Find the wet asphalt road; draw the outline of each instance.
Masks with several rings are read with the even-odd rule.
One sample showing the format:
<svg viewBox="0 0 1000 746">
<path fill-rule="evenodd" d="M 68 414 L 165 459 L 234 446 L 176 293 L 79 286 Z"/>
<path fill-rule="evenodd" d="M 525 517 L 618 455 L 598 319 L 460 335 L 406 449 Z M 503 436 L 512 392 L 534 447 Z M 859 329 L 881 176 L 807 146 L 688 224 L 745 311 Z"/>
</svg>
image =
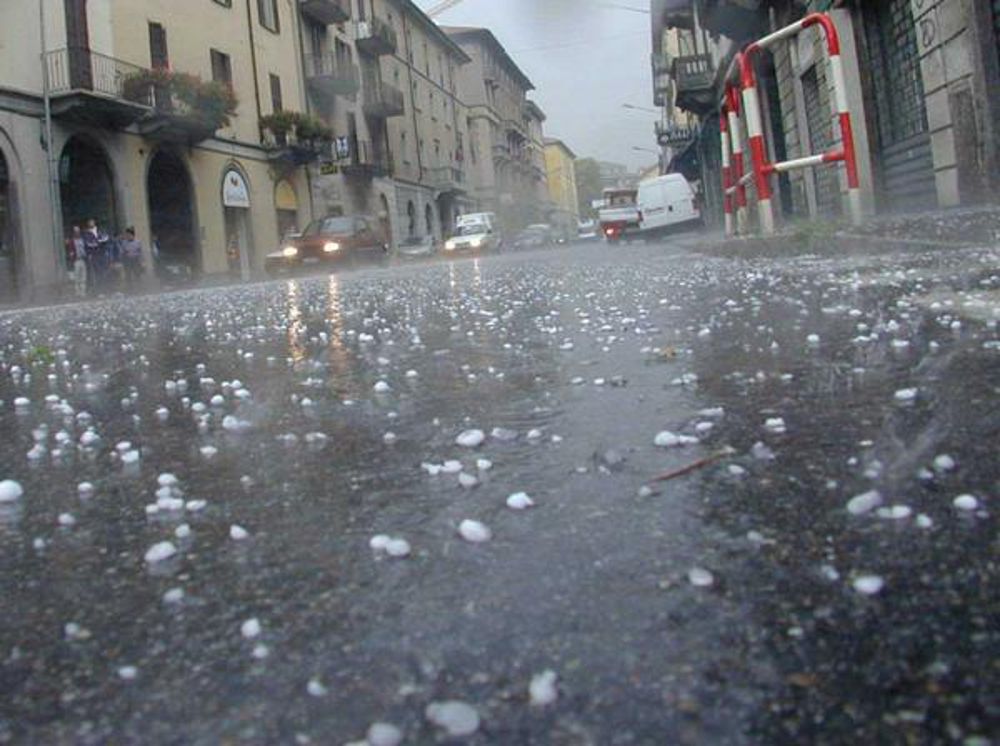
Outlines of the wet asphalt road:
<svg viewBox="0 0 1000 746">
<path fill-rule="evenodd" d="M 997 520 L 1000 497 L 1000 251 L 993 249 L 914 255 L 745 261 L 706 258 L 668 244 L 653 246 L 591 245 L 0 315 L 0 482 L 0 501 L 0 733 L 0 742 L 43 744 L 362 743 L 372 722 L 392 723 L 408 744 L 446 742 L 446 730 L 425 714 L 431 703 L 462 700 L 481 718 L 474 734 L 453 741 L 474 744 L 989 743 L 1000 731 L 1000 596 Z M 457 531 L 464 519 L 485 523 L 492 539 L 473 544 Z M 529 697 L 532 677 L 554 672 L 557 700 L 543 684 Z M 484 442 L 474 449 L 455 442 L 465 430 L 483 430 Z M 526 511 L 507 508 L 507 497 L 524 491 L 535 503 Z M 401 558 L 369 545 L 379 534 L 406 541 L 391 544 Z M 695 463 L 699 467 L 663 482 L 654 478 Z"/>
</svg>

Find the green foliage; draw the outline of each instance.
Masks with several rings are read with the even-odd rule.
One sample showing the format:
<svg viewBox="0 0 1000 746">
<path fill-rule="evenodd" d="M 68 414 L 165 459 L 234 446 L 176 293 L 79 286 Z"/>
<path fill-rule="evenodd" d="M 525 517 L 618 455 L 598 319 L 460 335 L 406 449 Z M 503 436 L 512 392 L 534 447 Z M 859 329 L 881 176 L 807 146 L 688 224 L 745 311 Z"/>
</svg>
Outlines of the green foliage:
<svg viewBox="0 0 1000 746">
<path fill-rule="evenodd" d="M 577 159 L 575 166 L 579 206 L 579 213 L 582 218 L 592 218 L 597 216 L 591 205 L 593 201 L 601 199 L 603 192 L 603 184 L 599 165 L 597 161 L 591 158 Z"/>
<path fill-rule="evenodd" d="M 36 346 L 28 353 L 28 359 L 31 364 L 38 364 L 49 365 L 55 362 L 55 356 L 51 349 L 45 346 Z"/>
<path fill-rule="evenodd" d="M 323 143 L 332 141 L 334 137 L 333 130 L 320 119 L 311 115 L 292 111 L 279 111 L 261 118 L 259 123 L 262 132 L 270 133 L 275 141 L 289 140 L 306 147 L 315 147 Z"/>
<path fill-rule="evenodd" d="M 223 82 L 205 81 L 195 75 L 163 69 L 141 70 L 126 77 L 122 83 L 123 97 L 133 101 L 150 104 L 162 109 L 168 105 L 177 109 L 176 114 L 196 119 L 215 131 L 229 125 L 232 117 L 237 114 L 238 100 L 231 88 Z"/>
</svg>

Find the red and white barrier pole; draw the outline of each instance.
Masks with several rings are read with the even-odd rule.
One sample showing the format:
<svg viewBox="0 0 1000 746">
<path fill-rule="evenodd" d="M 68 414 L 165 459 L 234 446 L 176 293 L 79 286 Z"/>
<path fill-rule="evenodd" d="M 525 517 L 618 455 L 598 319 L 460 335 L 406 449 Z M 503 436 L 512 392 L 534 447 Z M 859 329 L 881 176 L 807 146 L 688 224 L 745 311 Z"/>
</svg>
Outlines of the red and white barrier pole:
<svg viewBox="0 0 1000 746">
<path fill-rule="evenodd" d="M 724 105 L 719 117 L 720 127 L 722 177 L 725 235 L 730 238 L 733 234 L 733 221 L 732 198 L 729 191 L 731 183 L 730 150 L 727 121 L 726 106 Z"/>
<path fill-rule="evenodd" d="M 744 52 L 741 62 L 741 78 L 743 101 L 758 204 L 760 232 L 765 235 L 773 235 L 775 227 L 770 180 L 771 167 L 767 159 L 760 105 L 755 76 L 752 65 L 753 54 L 759 49 L 758 44 L 750 44 Z"/>
<path fill-rule="evenodd" d="M 728 116 L 729 132 L 732 152 L 731 181 L 736 187 L 735 199 L 737 232 L 744 236 L 748 231 L 746 188 L 742 180 L 744 175 L 744 153 L 739 115 L 740 105 L 740 99 L 736 86 L 728 85 L 726 92 L 728 103 L 727 112 Z"/>
</svg>

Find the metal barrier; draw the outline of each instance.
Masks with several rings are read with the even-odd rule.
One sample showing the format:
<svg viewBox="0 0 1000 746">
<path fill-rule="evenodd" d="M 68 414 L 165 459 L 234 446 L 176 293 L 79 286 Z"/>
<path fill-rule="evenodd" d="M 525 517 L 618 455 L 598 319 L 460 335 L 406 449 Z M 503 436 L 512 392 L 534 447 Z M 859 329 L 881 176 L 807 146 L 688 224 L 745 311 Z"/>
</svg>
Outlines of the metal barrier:
<svg viewBox="0 0 1000 746">
<path fill-rule="evenodd" d="M 722 130 L 723 184 L 727 235 L 733 235 L 732 210 L 735 201 L 737 216 L 735 230 L 741 234 L 747 230 L 746 201 L 746 184 L 752 181 L 756 191 L 760 231 L 766 235 L 773 234 L 775 229 L 771 182 L 772 174 L 845 162 L 850 218 L 855 225 L 862 220 L 861 194 L 854 137 L 841 56 L 839 35 L 830 16 L 824 13 L 813 13 L 748 45 L 735 58 L 725 81 L 725 96 L 720 111 L 720 126 Z M 834 92 L 835 122 L 839 127 L 842 142 L 840 148 L 787 161 L 771 162 L 768 158 L 763 126 L 761 107 L 753 65 L 754 54 L 779 42 L 796 36 L 804 30 L 814 26 L 821 28 L 825 37 Z M 743 149 L 741 125 L 741 103 L 753 170 L 743 174 Z M 742 99 L 731 78 L 738 69 Z"/>
</svg>

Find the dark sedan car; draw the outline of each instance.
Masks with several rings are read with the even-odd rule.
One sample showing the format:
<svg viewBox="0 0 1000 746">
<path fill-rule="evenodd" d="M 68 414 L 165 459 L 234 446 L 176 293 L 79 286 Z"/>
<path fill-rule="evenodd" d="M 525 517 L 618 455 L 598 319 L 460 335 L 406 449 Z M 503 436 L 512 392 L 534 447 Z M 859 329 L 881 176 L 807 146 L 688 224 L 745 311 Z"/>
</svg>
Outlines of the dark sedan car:
<svg viewBox="0 0 1000 746">
<path fill-rule="evenodd" d="M 289 240 L 280 250 L 266 256 L 265 269 L 270 275 L 300 269 L 358 261 L 381 261 L 387 256 L 388 243 L 376 221 L 365 216 L 335 216 L 312 221 L 299 237 Z"/>
</svg>

